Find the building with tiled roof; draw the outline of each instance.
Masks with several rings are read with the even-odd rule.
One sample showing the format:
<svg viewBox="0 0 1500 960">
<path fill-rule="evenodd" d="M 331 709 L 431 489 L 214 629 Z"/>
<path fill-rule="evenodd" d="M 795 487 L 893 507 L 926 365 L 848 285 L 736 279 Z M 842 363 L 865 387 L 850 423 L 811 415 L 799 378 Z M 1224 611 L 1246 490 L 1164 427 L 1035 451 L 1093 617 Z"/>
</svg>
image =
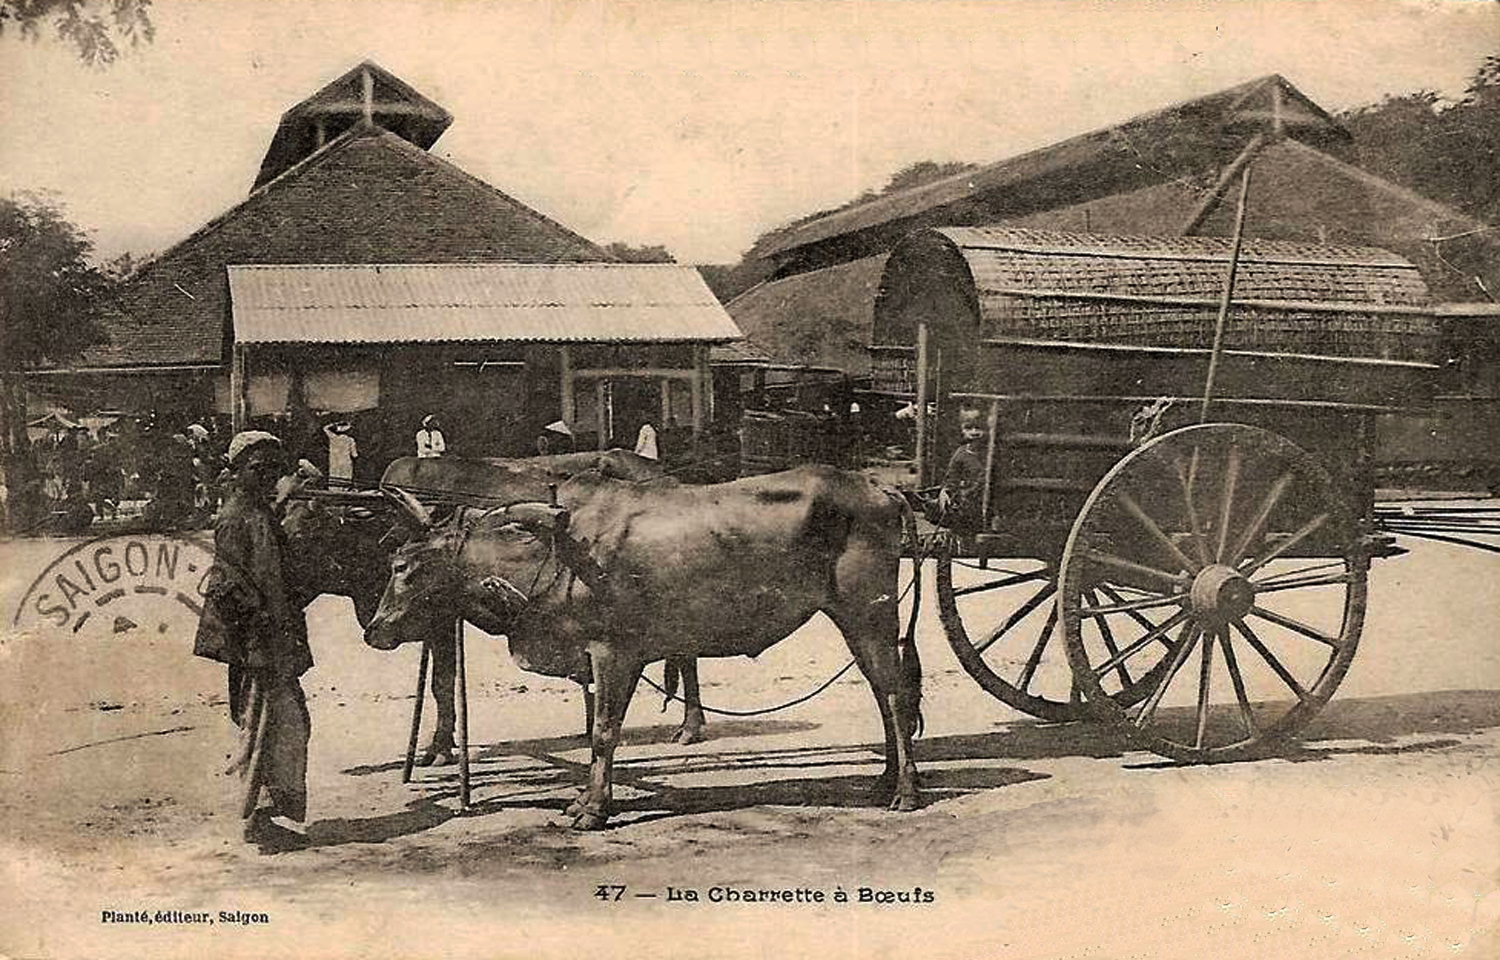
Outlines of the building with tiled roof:
<svg viewBox="0 0 1500 960">
<path fill-rule="evenodd" d="M 32 391 L 75 399 L 69 406 L 105 406 L 137 413 L 170 411 L 174 420 L 231 412 L 236 422 L 291 413 L 354 415 L 384 437 L 367 445 L 400 453 L 426 413 L 446 415 L 450 449 L 475 455 L 527 454 L 541 425 L 561 418 L 586 442 L 628 439 L 643 420 L 703 423 L 709 412 L 708 348 L 740 336 L 694 270 L 686 267 L 616 263 L 598 245 L 428 151 L 452 120 L 447 111 L 373 63 L 366 61 L 283 114 L 247 198 L 153 259 L 126 282 L 106 326 L 108 338 L 64 370 L 34 374 Z M 261 278 L 272 265 L 298 284 L 275 288 L 297 307 L 296 337 L 250 342 L 244 294 L 232 280 L 236 271 Z M 453 331 L 454 303 L 466 305 L 460 335 Z M 383 265 L 400 283 L 374 282 Z M 483 290 L 474 287 L 479 266 L 487 266 Z M 531 273 L 495 266 L 535 264 Z M 516 325 L 522 315 L 547 321 Z"/>
</svg>

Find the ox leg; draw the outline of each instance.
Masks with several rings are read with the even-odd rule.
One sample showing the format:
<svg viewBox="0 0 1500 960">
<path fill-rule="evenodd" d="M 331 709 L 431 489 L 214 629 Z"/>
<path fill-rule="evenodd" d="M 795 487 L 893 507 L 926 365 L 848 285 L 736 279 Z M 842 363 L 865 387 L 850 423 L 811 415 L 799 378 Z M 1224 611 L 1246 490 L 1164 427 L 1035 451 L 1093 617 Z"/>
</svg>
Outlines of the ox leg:
<svg viewBox="0 0 1500 960">
<path fill-rule="evenodd" d="M 436 718 L 431 740 L 418 762 L 422 766 L 446 766 L 456 762 L 455 743 L 456 710 L 455 705 L 456 677 L 457 672 L 455 634 L 452 623 L 434 629 L 432 638 L 427 642 L 432 651 L 431 689 L 436 707 Z"/>
<path fill-rule="evenodd" d="M 582 830 L 597 830 L 604 826 L 609 816 L 612 799 L 612 769 L 614 752 L 619 743 L 623 721 L 644 664 L 601 645 L 591 651 L 594 681 L 596 686 L 593 727 L 591 740 L 592 756 L 589 781 L 586 791 L 567 811 L 573 818 L 572 828 Z"/>
<path fill-rule="evenodd" d="M 595 695 L 592 681 L 583 683 L 583 696 L 585 715 L 585 738 L 592 742 L 593 732 L 595 728 Z"/>
<path fill-rule="evenodd" d="M 685 658 L 678 662 L 682 680 L 684 707 L 684 717 L 682 725 L 674 738 L 675 742 L 682 744 L 689 744 L 702 741 L 705 718 L 701 702 L 699 680 L 695 658 Z"/>
<path fill-rule="evenodd" d="M 871 687 L 882 721 L 885 738 L 885 768 L 879 780 L 882 787 L 891 791 L 890 809 L 902 811 L 916 810 L 920 805 L 919 792 L 912 740 L 918 725 L 920 692 L 920 669 L 914 649 L 902 650 L 896 641 L 898 622 L 893 614 L 874 624 L 834 617 L 858 665 Z"/>
</svg>

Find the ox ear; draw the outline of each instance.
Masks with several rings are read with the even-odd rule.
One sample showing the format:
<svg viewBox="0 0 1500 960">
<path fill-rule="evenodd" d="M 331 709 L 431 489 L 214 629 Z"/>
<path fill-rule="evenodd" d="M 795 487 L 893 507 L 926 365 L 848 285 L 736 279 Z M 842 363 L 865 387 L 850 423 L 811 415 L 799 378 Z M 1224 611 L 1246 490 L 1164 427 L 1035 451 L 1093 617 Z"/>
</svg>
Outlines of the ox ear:
<svg viewBox="0 0 1500 960">
<path fill-rule="evenodd" d="M 404 514 L 421 529 L 431 528 L 432 518 L 429 510 L 407 491 L 398 487 L 391 487 L 381 486 L 381 492 L 397 506 L 401 509 Z"/>
</svg>

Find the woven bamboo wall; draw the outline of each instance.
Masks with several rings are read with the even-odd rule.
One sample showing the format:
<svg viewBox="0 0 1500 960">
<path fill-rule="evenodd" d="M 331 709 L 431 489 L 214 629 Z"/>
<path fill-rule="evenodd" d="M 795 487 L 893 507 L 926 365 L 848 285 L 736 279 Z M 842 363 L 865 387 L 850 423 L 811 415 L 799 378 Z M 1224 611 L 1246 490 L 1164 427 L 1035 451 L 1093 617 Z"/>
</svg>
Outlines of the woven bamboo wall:
<svg viewBox="0 0 1500 960">
<path fill-rule="evenodd" d="M 1210 347 L 1230 254 L 1229 240 L 1206 237 L 1116 237 L 996 228 L 952 228 L 939 231 L 956 246 L 969 267 L 980 309 L 983 337 L 1026 337 L 1186 347 Z M 1308 301 L 1338 305 L 1425 306 L 1428 292 L 1415 265 L 1379 249 L 1254 240 L 1245 243 L 1238 267 L 1235 300 Z M 1273 309 L 1235 305 L 1225 334 L 1228 347 L 1289 352 L 1427 360 L 1438 356 L 1438 328 L 1432 318 L 1416 314 Z M 1128 297 L 1185 298 L 1204 301 L 1196 304 L 1141 303 Z"/>
</svg>

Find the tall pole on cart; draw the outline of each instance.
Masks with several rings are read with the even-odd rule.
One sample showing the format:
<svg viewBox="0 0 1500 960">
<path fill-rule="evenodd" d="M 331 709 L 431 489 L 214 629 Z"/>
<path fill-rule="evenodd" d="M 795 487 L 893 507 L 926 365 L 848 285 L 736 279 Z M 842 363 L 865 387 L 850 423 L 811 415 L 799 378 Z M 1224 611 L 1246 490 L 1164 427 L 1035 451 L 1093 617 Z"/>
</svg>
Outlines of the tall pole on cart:
<svg viewBox="0 0 1500 960">
<path fill-rule="evenodd" d="M 1228 272 L 1218 312 L 1209 365 L 1200 411 L 1200 423 L 1207 422 L 1222 352 L 1223 340 L 1235 287 L 1238 264 L 1243 240 L 1243 233 L 1252 165 L 1247 163 L 1243 170 L 1235 218 Z"/>
</svg>

